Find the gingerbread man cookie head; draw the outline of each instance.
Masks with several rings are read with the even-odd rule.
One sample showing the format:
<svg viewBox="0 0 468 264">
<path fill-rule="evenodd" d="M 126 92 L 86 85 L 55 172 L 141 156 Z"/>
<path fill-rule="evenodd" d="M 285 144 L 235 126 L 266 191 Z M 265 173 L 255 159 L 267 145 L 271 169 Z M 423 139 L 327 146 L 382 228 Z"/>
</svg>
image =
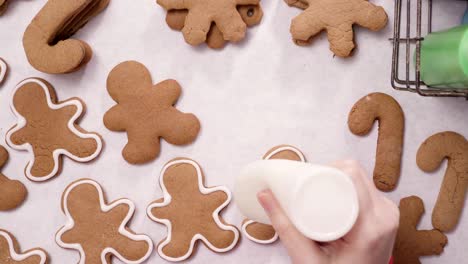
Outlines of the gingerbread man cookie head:
<svg viewBox="0 0 468 264">
<path fill-rule="evenodd" d="M 442 132 L 429 137 L 420 147 L 417 154 L 417 163 L 420 168 L 427 172 L 432 172 L 438 169 L 444 159 L 448 160 L 447 168 L 432 216 L 433 226 L 439 230 L 446 232 L 453 230 L 459 222 L 465 203 L 466 193 L 468 186 L 468 141 L 460 134 L 453 132 Z"/>
<path fill-rule="evenodd" d="M 18 243 L 14 237 L 8 232 L 4 230 L 0 230 L 0 263 L 5 264 L 48 264 L 48 258 L 47 253 L 43 250 L 38 248 L 36 249 L 29 250 L 23 253 L 19 253 L 19 247 Z"/>
<path fill-rule="evenodd" d="M 145 235 L 135 234 L 127 225 L 134 213 L 135 207 L 133 203 L 126 199 L 120 199 L 110 204 L 106 203 L 103 191 L 100 185 L 93 180 L 83 179 L 71 184 L 65 191 L 62 198 L 62 208 L 67 218 L 67 223 L 63 228 L 59 230 L 56 236 L 56 241 L 58 245 L 64 248 L 73 249 L 80 252 L 80 260 L 79 264 L 92 263 L 97 263 L 110 264 L 112 256 L 114 256 L 124 263 L 135 264 L 144 262 L 150 255 L 153 249 L 153 245 L 151 239 Z"/>
<path fill-rule="evenodd" d="M 25 170 L 26 177 L 34 181 L 44 181 L 57 175 L 61 167 L 61 155 L 66 156 L 78 162 L 89 162 L 98 156 L 102 149 L 102 141 L 99 135 L 87 132 L 76 124 L 84 111 L 84 105 L 79 99 L 73 99 L 58 103 L 53 87 L 43 80 L 32 78 L 23 81 L 15 88 L 11 108 L 18 119 L 17 124 L 9 130 L 6 136 L 7 143 L 14 149 L 28 151 L 31 156 Z"/>
<path fill-rule="evenodd" d="M 16 208 L 22 204 L 26 198 L 27 194 L 26 187 L 19 181 L 15 180 L 11 180 L 4 175 L 0 171 L 0 211 L 7 211 Z M 0 146 L 0 168 L 1 170 L 8 160 L 9 155 L 6 149 L 2 146 Z"/>
<path fill-rule="evenodd" d="M 292 20 L 290 31 L 291 31 L 294 40 L 297 44 L 302 45 L 311 42 L 312 38 L 324 30 L 327 32 L 328 39 L 330 43 L 330 50 L 336 55 L 340 57 L 347 57 L 351 55 L 355 47 L 353 26 L 354 24 L 376 31 L 380 30 L 386 26 L 388 19 L 386 12 L 382 7 L 378 7 L 365 0 L 286 0 L 286 3 L 304 9 L 304 12 Z"/>
<path fill-rule="evenodd" d="M 196 248 L 198 240 L 202 241 L 209 249 L 215 252 L 226 252 L 234 248 L 239 239 L 239 232 L 234 226 L 226 224 L 219 214 L 228 205 L 231 199 L 231 195 L 228 189 L 224 187 L 206 188 L 203 183 L 204 179 L 203 173 L 197 162 L 183 158 L 173 160 L 165 165 L 161 173 L 160 183 L 165 198 L 154 201 L 147 209 L 147 214 L 152 220 L 166 225 L 168 229 L 168 235 L 165 240 L 161 241 L 158 246 L 158 252 L 161 257 L 170 261 L 180 261 L 185 260 L 191 256 Z"/>
<path fill-rule="evenodd" d="M 160 137 L 173 145 L 183 145 L 188 144 L 195 140 L 200 130 L 200 123 L 195 115 L 180 112 L 174 106 L 181 93 L 181 88 L 175 80 L 166 80 L 156 85 L 152 84 L 151 75 L 144 65 L 134 61 L 129 61 L 120 64 L 113 69 L 109 75 L 107 82 L 107 88 L 110 95 L 117 104 L 104 115 L 104 123 L 107 128 L 114 131 L 126 131 L 128 136 L 128 142 L 122 152 L 123 156 L 129 163 L 136 164 L 145 163 L 155 159 L 160 154 Z"/>
</svg>

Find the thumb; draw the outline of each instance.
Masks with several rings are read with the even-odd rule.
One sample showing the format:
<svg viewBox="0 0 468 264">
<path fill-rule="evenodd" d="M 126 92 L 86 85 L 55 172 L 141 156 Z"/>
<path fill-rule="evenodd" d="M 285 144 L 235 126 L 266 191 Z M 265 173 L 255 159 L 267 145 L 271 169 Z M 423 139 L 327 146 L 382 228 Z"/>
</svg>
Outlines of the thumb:
<svg viewBox="0 0 468 264">
<path fill-rule="evenodd" d="M 326 263 L 327 257 L 318 244 L 315 242 L 302 235 L 292 223 L 284 212 L 271 190 L 265 190 L 257 193 L 257 199 L 264 209 L 271 221 L 272 225 L 279 236 L 288 253 L 291 258 L 292 263 L 296 264 L 309 263 Z"/>
</svg>

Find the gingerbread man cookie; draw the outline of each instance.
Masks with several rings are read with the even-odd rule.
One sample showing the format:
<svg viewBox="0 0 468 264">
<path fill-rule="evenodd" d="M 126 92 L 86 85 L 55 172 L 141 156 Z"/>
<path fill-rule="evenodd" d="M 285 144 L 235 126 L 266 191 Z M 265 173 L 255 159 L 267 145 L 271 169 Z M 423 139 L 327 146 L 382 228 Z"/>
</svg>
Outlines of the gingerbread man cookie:
<svg viewBox="0 0 468 264">
<path fill-rule="evenodd" d="M 419 197 L 411 196 L 401 200 L 399 205 L 400 211 L 400 222 L 393 252 L 394 264 L 420 264 L 419 257 L 423 256 L 440 255 L 448 241 L 446 236 L 438 230 L 417 230 L 417 226 L 424 212 L 424 206 L 423 202 Z"/>
<path fill-rule="evenodd" d="M 435 172 L 446 158 L 448 161 L 447 167 L 440 191 L 432 215 L 432 222 L 434 227 L 439 230 L 445 232 L 453 230 L 458 223 L 465 205 L 466 193 L 468 186 L 468 141 L 460 134 L 453 132 L 442 132 L 434 135 L 425 140 L 418 150 L 417 157 L 417 163 L 420 168 L 427 172 Z"/>
<path fill-rule="evenodd" d="M 18 243 L 14 237 L 8 232 L 4 230 L 0 230 L 0 263 L 5 264 L 48 264 L 48 258 L 47 253 L 43 250 L 39 248 L 29 250 L 23 253 L 18 253 L 20 249 Z"/>
<path fill-rule="evenodd" d="M 242 232 L 248 239 L 257 243 L 264 244 L 269 244 L 273 243 L 278 240 L 278 235 L 272 226 L 267 224 L 259 223 L 249 219 L 245 219 L 242 224 Z M 298 161 L 303 162 L 307 162 L 302 152 L 298 149 L 292 146 L 286 145 L 281 145 L 274 148 L 267 152 L 263 158 L 264 160 L 273 159 L 282 159 Z"/>
<path fill-rule="evenodd" d="M 10 0 L 0 0 L 0 16 L 5 12 L 8 6 Z"/>
<path fill-rule="evenodd" d="M 263 16 L 263 12 L 261 7 L 259 3 L 259 5 L 255 5 L 237 6 L 237 9 L 243 20 L 249 28 L 250 27 L 259 24 Z M 172 10 L 168 10 L 166 18 L 166 21 L 170 28 L 176 30 L 181 31 L 184 27 L 186 18 L 188 14 L 188 10 L 183 9 L 181 10 L 174 9 Z M 220 49 L 224 47 L 226 43 L 222 33 L 216 24 L 212 24 L 208 33 L 207 36 L 206 42 L 209 47 L 215 49 Z"/>
<path fill-rule="evenodd" d="M 108 204 L 107 203 L 102 188 L 97 182 L 87 179 L 83 179 L 75 182 L 67 187 L 62 197 L 62 209 L 68 219 L 66 225 L 59 230 L 56 236 L 56 241 L 59 246 L 63 248 L 77 250 L 80 254 L 80 259 L 79 264 L 99 263 L 106 264 L 110 264 L 112 257 L 115 257 L 124 263 L 134 264 L 141 263 L 148 259 L 152 252 L 153 248 L 153 244 L 151 240 L 148 236 L 135 233 L 127 226 L 135 211 L 135 206 L 129 199 L 120 199 Z"/>
<path fill-rule="evenodd" d="M 366 0 L 285 0 L 288 5 L 297 7 L 305 10 L 304 12 L 292 20 L 291 26 L 290 30 L 294 41 L 299 45 L 304 45 L 310 43 L 314 36 L 325 30 L 327 33 L 331 51 L 337 56 L 342 57 L 346 57 L 350 56 L 355 47 L 353 25 L 355 24 L 369 29 L 373 31 L 378 31 L 382 29 L 386 26 L 388 19 L 386 12 L 382 7 L 378 7 L 370 3 Z"/>
<path fill-rule="evenodd" d="M 207 40 L 207 36 L 213 23 L 216 24 L 222 35 L 224 40 L 229 41 L 237 42 L 241 40 L 245 37 L 246 29 L 246 24 L 237 10 L 237 6 L 246 5 L 259 5 L 260 0 L 179 0 L 157 0 L 158 4 L 168 11 L 173 10 L 189 10 L 182 31 L 186 42 L 192 45 L 199 45 Z"/>
<path fill-rule="evenodd" d="M 404 114 L 402 109 L 398 102 L 392 97 L 383 93 L 372 93 L 360 99 L 349 112 L 348 123 L 349 128 L 352 133 L 359 136 L 365 136 L 370 132 L 376 120 L 379 124 L 379 131 L 376 154 L 375 166 L 373 176 L 373 180 L 376 187 L 382 191 L 391 191 L 396 188 L 401 172 L 401 163 L 403 147 L 404 131 L 405 124 L 404 121 Z"/>
<path fill-rule="evenodd" d="M 11 180 L 0 172 L 0 211 L 6 211 L 14 209 L 21 205 L 24 201 L 26 199 L 27 193 L 26 187 L 19 181 L 15 180 Z M 1 170 L 8 160 L 9 155 L 6 149 L 2 146 L 0 146 L 0 168 Z"/>
<path fill-rule="evenodd" d="M 17 150 L 24 150 L 30 153 L 30 160 L 26 166 L 25 175 L 32 181 L 45 181 L 57 175 L 60 171 L 62 155 L 66 156 L 78 162 L 88 162 L 96 158 L 101 152 L 103 143 L 99 135 L 95 133 L 89 133 L 77 125 L 77 122 L 83 114 L 85 109 L 84 103 L 77 98 L 58 102 L 54 89 L 50 84 L 43 80 L 35 78 L 30 78 L 21 82 L 14 90 L 11 108 L 18 119 L 17 124 L 9 130 L 6 136 L 6 140 L 9 146 Z"/>
<path fill-rule="evenodd" d="M 168 230 L 168 235 L 165 240 L 161 241 L 157 247 L 160 256 L 169 261 L 184 261 L 192 255 L 197 245 L 197 241 L 201 240 L 209 249 L 215 252 L 226 252 L 232 250 L 239 240 L 239 231 L 233 226 L 228 224 L 221 218 L 220 213 L 231 202 L 231 192 L 226 188 L 221 186 L 208 188 L 204 186 L 204 176 L 201 167 L 192 160 L 183 158 L 173 160 L 165 165 L 160 175 L 160 185 L 164 194 L 164 198 L 157 200 L 150 204 L 147 210 L 148 216 L 154 221 L 166 225 Z"/>
<path fill-rule="evenodd" d="M 38 70 L 46 73 L 55 74 L 60 74 L 73 72 L 78 70 L 89 62 L 92 56 L 92 48 L 84 41 L 68 38 L 81 28 L 92 18 L 104 10 L 108 5 L 110 0 L 49 0 L 34 18 L 25 31 L 23 38 L 23 45 L 28 60 L 31 65 Z"/>
<path fill-rule="evenodd" d="M 200 129 L 200 123 L 195 115 L 182 113 L 174 107 L 181 93 L 181 86 L 174 80 L 166 80 L 158 84 L 153 85 L 150 73 L 143 64 L 133 61 L 128 61 L 120 64 L 113 69 L 107 78 L 107 91 L 117 104 L 104 115 L 104 124 L 111 131 L 127 131 L 128 142 L 122 152 L 123 156 L 127 162 L 134 164 L 146 163 L 157 158 L 160 152 L 160 137 L 168 142 L 175 145 L 184 145 L 193 142 L 196 138 Z"/>
<path fill-rule="evenodd" d="M 8 66 L 6 62 L 1 58 L 0 59 L 0 86 L 6 78 L 6 75 L 8 71 Z"/>
</svg>

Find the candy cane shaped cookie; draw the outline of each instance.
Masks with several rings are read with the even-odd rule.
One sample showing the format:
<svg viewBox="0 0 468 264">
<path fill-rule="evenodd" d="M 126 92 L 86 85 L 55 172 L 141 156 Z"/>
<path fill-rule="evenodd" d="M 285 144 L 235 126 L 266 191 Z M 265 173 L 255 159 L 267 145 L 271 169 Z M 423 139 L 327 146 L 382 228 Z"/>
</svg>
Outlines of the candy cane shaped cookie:
<svg viewBox="0 0 468 264">
<path fill-rule="evenodd" d="M 372 93 L 359 100 L 353 107 L 349 115 L 348 122 L 349 128 L 353 134 L 361 136 L 367 135 L 372 128 L 375 120 L 379 121 L 379 131 L 374 172 L 374 183 L 377 188 L 382 191 L 391 191 L 395 189 L 401 173 L 401 162 L 403 146 L 404 128 L 404 114 L 402 109 L 398 102 L 389 95 L 382 93 Z"/>
<path fill-rule="evenodd" d="M 447 159 L 448 163 L 447 167 L 440 191 L 432 215 L 432 222 L 434 227 L 439 230 L 445 232 L 453 230 L 459 221 L 465 202 L 466 193 L 468 185 L 468 141 L 461 135 L 454 132 L 443 132 L 434 135 L 425 140 L 420 147 L 417 154 L 417 163 L 420 169 L 427 172 L 433 172 L 439 168 L 443 160 Z"/>
</svg>

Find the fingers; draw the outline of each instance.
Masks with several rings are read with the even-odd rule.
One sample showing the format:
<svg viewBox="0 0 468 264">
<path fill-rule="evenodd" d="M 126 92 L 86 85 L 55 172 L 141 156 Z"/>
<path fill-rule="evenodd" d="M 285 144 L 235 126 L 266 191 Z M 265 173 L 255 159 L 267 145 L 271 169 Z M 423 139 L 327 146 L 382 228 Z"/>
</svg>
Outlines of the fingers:
<svg viewBox="0 0 468 264">
<path fill-rule="evenodd" d="M 325 263 L 327 257 L 317 243 L 307 238 L 299 232 L 289 219 L 270 190 L 266 190 L 258 193 L 257 196 L 258 200 L 269 217 L 274 228 L 278 234 L 282 242 L 291 258 L 292 263 L 299 264 L 306 263 L 310 263 L 310 260 L 317 260 L 313 263 Z"/>
</svg>

